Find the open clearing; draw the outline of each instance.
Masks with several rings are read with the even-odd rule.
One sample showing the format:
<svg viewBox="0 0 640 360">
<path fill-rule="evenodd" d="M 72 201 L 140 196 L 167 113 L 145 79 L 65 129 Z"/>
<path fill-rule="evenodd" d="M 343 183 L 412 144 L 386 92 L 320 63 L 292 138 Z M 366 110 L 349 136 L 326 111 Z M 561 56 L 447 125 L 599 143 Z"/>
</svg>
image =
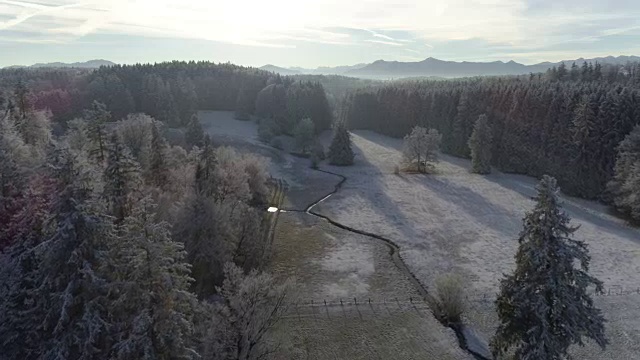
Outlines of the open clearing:
<svg viewBox="0 0 640 360">
<path fill-rule="evenodd" d="M 492 335 L 496 322 L 492 303 L 502 274 L 512 270 L 523 214 L 533 206 L 536 180 L 529 177 L 496 172 L 487 176 L 471 174 L 469 161 L 443 155 L 434 175 L 395 175 L 392 168 L 400 162 L 402 141 L 366 131 L 357 131 L 352 134 L 357 165 L 351 167 L 323 166 L 328 170 L 345 175 L 348 179 L 339 192 L 315 209 L 351 227 L 380 234 L 393 240 L 400 246 L 402 258 L 422 282 L 429 285 L 440 275 L 447 272 L 459 273 L 466 280 L 470 305 L 469 321 L 487 339 Z M 609 320 L 607 330 L 612 345 L 603 353 L 590 347 L 573 350 L 578 358 L 597 359 L 640 359 L 640 232 L 607 213 L 607 207 L 597 203 L 563 196 L 564 207 L 572 219 L 572 224 L 581 226 L 574 236 L 587 242 L 592 258 L 591 273 L 604 282 L 606 290 L 615 294 L 625 292 L 634 294 L 619 296 L 598 296 L 595 300 Z"/>
<path fill-rule="evenodd" d="M 336 176 L 309 169 L 309 160 L 295 157 L 260 143 L 256 137 L 255 123 L 234 120 L 230 112 L 201 112 L 200 117 L 204 130 L 211 135 L 216 144 L 231 145 L 241 150 L 261 154 L 270 160 L 270 170 L 273 176 L 285 180 L 288 186 L 284 207 L 288 211 L 280 214 L 274 236 L 271 271 L 278 276 L 295 276 L 298 282 L 296 306 L 291 306 L 288 316 L 282 321 L 271 335 L 281 346 L 274 356 L 279 359 L 423 359 L 443 360 L 471 359 L 470 355 L 460 349 L 454 333 L 437 322 L 421 299 L 419 291 L 409 277 L 395 265 L 390 254 L 390 248 L 383 242 L 338 228 L 319 218 L 299 211 L 331 191 L 340 179 Z"/>
<path fill-rule="evenodd" d="M 469 161 L 443 155 L 434 175 L 394 175 L 393 168 L 400 162 L 402 141 L 366 131 L 357 131 L 352 134 L 357 163 L 351 167 L 337 167 L 321 164 L 321 168 L 344 175 L 348 179 L 337 193 L 313 209 L 346 225 L 388 237 L 401 247 L 400 255 L 423 284 L 430 285 L 438 276 L 447 272 L 459 273 L 465 279 L 469 305 L 467 320 L 486 340 L 490 338 L 497 324 L 493 304 L 501 274 L 512 271 L 523 214 L 533 206 L 536 180 L 530 177 L 496 172 L 486 176 L 471 174 Z M 608 320 L 607 331 L 611 345 L 603 352 L 589 343 L 584 349 L 577 347 L 571 350 L 579 359 L 639 359 L 640 353 L 640 231 L 608 213 L 607 207 L 594 202 L 563 196 L 564 207 L 572 219 L 572 224 L 581 226 L 574 236 L 587 242 L 592 258 L 591 273 L 603 281 L 609 296 L 596 296 L 595 300 Z M 291 238 L 306 242 L 299 244 L 281 244 L 274 250 L 283 249 L 283 257 L 279 266 L 282 273 L 296 273 L 303 278 L 302 297 L 317 299 L 340 297 L 347 294 L 386 293 L 385 286 L 378 288 L 370 279 L 372 261 L 375 273 L 387 273 L 392 266 L 385 266 L 373 248 L 364 249 L 377 242 L 367 238 L 360 242 L 354 234 L 329 227 L 320 231 L 322 238 L 315 243 L 303 240 L 313 237 L 299 232 Z M 274 176 L 283 177 L 290 185 L 289 207 L 301 210 L 319 196 L 332 190 L 338 179 L 309 169 L 307 160 L 296 158 L 261 144 L 255 138 L 255 124 L 246 122 L 244 131 L 238 130 L 237 122 L 226 113 L 215 113 L 204 117 L 215 124 L 209 131 L 234 138 L 236 142 L 253 142 L 252 146 L 277 155 L 271 156 Z M 310 343 L 336 340 L 320 329 L 334 327 L 325 319 L 323 323 L 301 325 L 294 331 Z M 290 224 L 292 234 L 301 227 L 304 231 L 328 225 L 317 219 L 298 214 L 301 218 L 290 218 L 286 212 L 279 221 L 279 230 L 286 229 L 288 219 L 301 224 Z M 358 325 L 341 321 L 343 327 L 356 331 Z M 428 332 L 444 331 L 435 322 Z M 323 353 L 322 358 L 335 358 L 334 353 Z M 331 134 L 323 134 L 323 140 L 327 144 Z M 305 345 L 305 341 L 291 340 L 299 346 Z M 318 332 L 304 329 L 313 329 L 317 324 Z M 411 332 L 423 330 L 406 328 Z M 448 341 L 455 344 L 451 334 Z"/>
</svg>

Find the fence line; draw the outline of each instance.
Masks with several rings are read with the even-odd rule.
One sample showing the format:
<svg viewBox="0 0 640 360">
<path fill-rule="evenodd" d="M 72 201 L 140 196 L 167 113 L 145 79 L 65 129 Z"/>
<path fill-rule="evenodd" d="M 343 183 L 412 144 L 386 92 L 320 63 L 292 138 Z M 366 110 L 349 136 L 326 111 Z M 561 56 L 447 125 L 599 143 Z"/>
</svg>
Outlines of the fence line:
<svg viewBox="0 0 640 360">
<path fill-rule="evenodd" d="M 342 306 L 349 306 L 374 304 L 378 305 L 382 304 L 393 305 L 391 304 L 410 305 L 428 304 L 427 299 L 419 296 L 402 297 L 386 296 L 363 297 L 325 298 L 300 298 L 295 301 L 287 302 L 288 306 L 307 307 Z M 612 286 L 604 289 L 602 292 L 597 292 L 593 289 L 589 290 L 588 294 L 595 297 L 605 296 L 617 296 L 640 295 L 640 287 Z M 477 292 L 475 293 L 467 293 L 464 300 L 473 302 L 482 301 L 494 302 L 498 294 L 485 292 Z"/>
</svg>

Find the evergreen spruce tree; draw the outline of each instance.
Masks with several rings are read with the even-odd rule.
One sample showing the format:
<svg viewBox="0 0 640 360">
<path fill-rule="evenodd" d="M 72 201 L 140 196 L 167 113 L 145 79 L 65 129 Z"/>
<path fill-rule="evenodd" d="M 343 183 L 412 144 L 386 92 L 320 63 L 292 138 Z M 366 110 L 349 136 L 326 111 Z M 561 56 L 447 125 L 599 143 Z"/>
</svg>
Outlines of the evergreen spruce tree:
<svg viewBox="0 0 640 360">
<path fill-rule="evenodd" d="M 138 196 L 142 183 L 139 166 L 131 156 L 116 132 L 111 139 L 111 145 L 108 151 L 107 166 L 104 173 L 104 196 L 110 208 L 111 215 L 119 222 L 129 215 Z"/>
<path fill-rule="evenodd" d="M 14 89 L 14 97 L 17 107 L 19 114 L 18 114 L 20 118 L 24 118 L 31 107 L 31 105 L 29 102 L 29 90 L 26 85 L 23 81 L 18 81 Z"/>
<path fill-rule="evenodd" d="M 198 118 L 197 114 L 193 114 L 188 124 L 187 129 L 185 135 L 185 140 L 189 146 L 197 146 L 199 147 L 203 145 L 204 137 L 204 132 Z"/>
<path fill-rule="evenodd" d="M 501 281 L 500 292 L 496 302 L 500 324 L 491 345 L 495 356 L 504 355 L 514 348 L 516 360 L 565 360 L 570 344 L 583 344 L 583 338 L 590 338 L 604 348 L 608 342 L 604 332 L 604 319 L 599 309 L 595 308 L 591 297 L 587 292 L 588 287 L 594 286 L 597 291 L 602 291 L 602 283 L 588 274 L 590 258 L 586 243 L 571 238 L 571 234 L 578 229 L 569 225 L 570 218 L 560 208 L 555 179 L 545 175 L 537 186 L 538 194 L 535 199 L 537 203 L 533 210 L 525 215 L 524 228 L 519 237 L 519 247 L 516 257 L 516 268 L 513 274 L 507 276 Z"/>
<path fill-rule="evenodd" d="M 607 189 L 613 199 L 614 204 L 618 210 L 625 214 L 630 215 L 636 220 L 640 220 L 640 182 L 639 184 L 640 176 L 638 172 L 640 169 L 640 125 L 637 125 L 625 138 L 618 146 L 618 154 L 614 169 L 614 176 L 607 185 Z"/>
<path fill-rule="evenodd" d="M 113 346 L 114 358 L 122 360 L 153 359 L 193 359 L 198 357 L 191 347 L 191 336 L 193 329 L 193 308 L 197 302 L 193 294 L 188 291 L 192 280 L 190 276 L 190 265 L 185 261 L 186 255 L 182 244 L 171 240 L 168 222 L 154 222 L 154 207 L 149 198 L 145 198 L 134 207 L 132 213 L 123 222 L 120 229 L 121 234 L 116 245 L 112 247 L 109 254 L 115 279 L 114 291 L 117 295 L 117 306 L 114 311 L 117 331 Z"/>
<path fill-rule="evenodd" d="M 13 120 L 6 116 L 0 118 L 0 223 L 7 224 L 14 213 L 18 210 L 16 206 L 16 201 L 21 194 L 25 183 L 25 176 L 27 171 L 26 164 L 30 154 L 29 146 L 25 144 L 14 125 Z M 0 233 L 0 250 L 2 247 L 3 237 Z"/>
<path fill-rule="evenodd" d="M 215 171 L 218 165 L 218 163 L 214 148 L 208 135 L 204 139 L 204 144 L 197 161 L 195 175 L 195 188 L 197 193 L 202 196 L 209 197 L 213 196 L 216 191 L 216 187 L 213 182 Z"/>
<path fill-rule="evenodd" d="M 351 165 L 354 163 L 354 154 L 351 145 L 351 138 L 346 126 L 343 122 L 339 122 L 336 127 L 332 141 L 329 148 L 329 160 L 332 165 L 338 165 L 342 166 Z"/>
<path fill-rule="evenodd" d="M 250 115 L 253 109 L 254 103 L 254 99 L 252 99 L 249 93 L 247 88 L 243 86 L 238 92 L 237 100 L 236 101 L 234 117 L 238 120 L 250 120 Z"/>
<path fill-rule="evenodd" d="M 0 260 L 0 340 L 0 359 L 28 359 L 36 357 L 36 351 L 41 350 L 41 342 L 45 338 L 41 328 L 34 327 L 34 323 L 44 318 L 44 309 L 37 292 L 38 284 L 37 280 L 40 258 L 33 249 L 50 235 L 47 221 L 50 216 L 51 201 L 54 195 L 53 184 L 45 178 L 38 176 L 29 183 L 24 197 L 19 200 L 20 209 L 4 227 L 1 237 L 10 237 L 10 246 L 1 251 Z"/>
<path fill-rule="evenodd" d="M 468 128 L 467 124 L 470 120 L 471 116 L 471 109 L 468 92 L 464 91 L 461 95 L 457 107 L 457 114 L 453 123 L 451 152 L 458 156 L 468 156 L 469 150 L 466 143 L 468 140 L 469 134 L 467 128 Z"/>
<path fill-rule="evenodd" d="M 157 122 L 154 122 L 151 127 L 152 132 L 150 152 L 150 163 L 147 177 L 148 183 L 160 188 L 164 188 L 167 184 L 169 180 L 169 170 L 167 162 L 167 152 L 168 146 L 164 137 L 160 133 Z"/>
<path fill-rule="evenodd" d="M 50 222 L 51 234 L 32 250 L 39 263 L 31 277 L 36 284 L 32 303 L 28 303 L 31 323 L 23 326 L 40 338 L 32 340 L 35 345 L 31 350 L 34 358 L 51 359 L 106 359 L 110 340 L 110 324 L 109 310 L 112 304 L 108 300 L 109 279 L 100 270 L 107 261 L 106 252 L 114 238 L 114 229 L 110 220 L 104 214 L 104 208 L 96 199 L 94 189 L 96 178 L 93 169 L 66 148 L 56 149 L 52 163 L 52 175 L 59 185 L 52 207 L 52 217 Z"/>
<path fill-rule="evenodd" d="M 472 172 L 480 174 L 489 174 L 491 170 L 492 135 L 490 125 L 489 127 L 487 116 L 483 114 L 478 119 L 475 124 L 471 137 L 469 138 L 468 145 L 471 151 L 472 163 Z"/>
<path fill-rule="evenodd" d="M 305 118 L 300 121 L 294 130 L 294 136 L 297 147 L 303 152 L 301 153 L 307 153 L 310 149 L 312 144 L 313 144 L 315 132 L 314 124 L 311 119 Z"/>
<path fill-rule="evenodd" d="M 90 151 L 90 154 L 96 157 L 101 163 L 105 158 L 107 140 L 106 142 L 107 135 L 105 125 L 105 123 L 111 121 L 111 115 L 104 104 L 96 101 L 95 100 L 92 104 L 90 109 L 84 111 L 84 116 L 88 123 L 88 135 L 94 146 Z"/>
</svg>

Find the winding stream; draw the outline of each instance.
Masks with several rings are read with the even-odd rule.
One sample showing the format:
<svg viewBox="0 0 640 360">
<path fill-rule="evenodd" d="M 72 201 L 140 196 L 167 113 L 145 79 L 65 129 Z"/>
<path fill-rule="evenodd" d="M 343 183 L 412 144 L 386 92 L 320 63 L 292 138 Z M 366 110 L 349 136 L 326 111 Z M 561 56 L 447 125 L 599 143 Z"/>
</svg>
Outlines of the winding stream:
<svg viewBox="0 0 640 360">
<path fill-rule="evenodd" d="M 317 171 L 340 177 L 341 181 L 335 185 L 334 190 L 325 195 L 321 198 L 311 203 L 304 211 L 298 210 L 289 210 L 281 209 L 280 212 L 302 212 L 325 220 L 331 224 L 342 229 L 355 233 L 367 236 L 381 241 L 389 248 L 389 252 L 394 263 L 414 284 L 425 301 L 431 298 L 426 286 L 420 282 L 407 266 L 400 255 L 399 246 L 393 241 L 380 235 L 373 233 L 353 228 L 338 222 L 325 215 L 313 211 L 314 207 L 328 199 L 340 189 L 347 179 L 345 176 L 325 170 L 315 169 Z M 491 356 L 484 342 L 476 336 L 474 332 L 469 328 L 463 325 L 450 326 L 456 333 L 460 347 L 479 360 L 490 360 Z"/>
</svg>

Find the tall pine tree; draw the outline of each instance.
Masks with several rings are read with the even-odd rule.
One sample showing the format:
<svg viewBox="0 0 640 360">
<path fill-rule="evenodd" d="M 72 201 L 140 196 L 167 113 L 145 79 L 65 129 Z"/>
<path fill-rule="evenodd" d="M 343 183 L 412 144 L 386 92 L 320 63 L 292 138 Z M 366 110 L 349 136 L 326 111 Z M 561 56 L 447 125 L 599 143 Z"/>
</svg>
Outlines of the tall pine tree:
<svg viewBox="0 0 640 360">
<path fill-rule="evenodd" d="M 167 162 L 167 152 L 168 146 L 165 138 L 161 135 L 158 122 L 153 121 L 151 128 L 152 132 L 150 151 L 150 160 L 147 178 L 147 183 L 163 189 L 167 184 L 169 180 L 169 170 Z"/>
<path fill-rule="evenodd" d="M 139 165 L 135 161 L 129 153 L 128 149 L 123 144 L 117 133 L 114 133 L 111 139 L 111 145 L 108 152 L 107 166 L 104 173 L 104 196 L 110 208 L 111 215 L 119 222 L 129 215 L 134 204 L 138 197 L 142 184 Z"/>
<path fill-rule="evenodd" d="M 607 185 L 608 191 L 611 195 L 616 208 L 623 213 L 630 215 L 636 220 L 640 220 L 640 176 L 637 171 L 640 171 L 640 125 L 638 125 L 625 138 L 620 144 L 618 148 L 618 154 L 614 169 L 615 175 Z"/>
<path fill-rule="evenodd" d="M 114 358 L 121 360 L 152 359 L 193 359 L 198 357 L 191 347 L 191 335 L 193 331 L 193 308 L 196 303 L 195 296 L 188 291 L 192 280 L 190 276 L 190 265 L 185 261 L 186 255 L 183 244 L 171 240 L 168 222 L 154 222 L 154 207 L 149 198 L 144 198 L 132 209 L 132 214 L 125 219 L 120 229 L 121 235 L 109 252 L 113 274 L 116 279 L 114 288 L 118 305 L 114 310 L 114 316 L 117 322 L 113 350 Z"/>
<path fill-rule="evenodd" d="M 346 126 L 343 122 L 339 122 L 336 126 L 333 138 L 329 148 L 329 160 L 332 165 L 338 165 L 342 166 L 351 165 L 354 163 L 354 154 L 351 145 L 351 138 Z"/>
<path fill-rule="evenodd" d="M 474 126 L 474 129 L 470 138 L 469 137 L 468 145 L 471 151 L 472 163 L 472 172 L 480 174 L 489 174 L 491 170 L 492 132 L 488 122 L 487 116 L 483 114 L 479 117 Z"/>
<path fill-rule="evenodd" d="M 519 247 L 516 257 L 516 270 L 501 281 L 500 292 L 496 302 L 500 324 L 491 345 L 494 355 L 501 356 L 513 349 L 517 360 L 558 360 L 565 359 L 570 345 L 575 344 L 583 345 L 583 338 L 590 338 L 603 348 L 608 344 L 604 331 L 604 319 L 599 309 L 595 308 L 587 289 L 593 285 L 597 291 L 602 291 L 602 283 L 588 274 L 590 258 L 586 243 L 570 238 L 577 228 L 569 225 L 570 218 L 560 208 L 555 179 L 545 175 L 537 186 L 536 207 L 524 217 L 524 228 L 519 237 Z"/>
<path fill-rule="evenodd" d="M 96 101 L 91 104 L 91 108 L 84 111 L 84 116 L 88 123 L 88 135 L 93 144 L 93 148 L 90 150 L 90 154 L 96 157 L 99 161 L 103 161 L 105 157 L 107 141 L 106 139 L 107 135 L 105 125 L 105 123 L 111 121 L 111 115 L 104 104 Z"/>
<path fill-rule="evenodd" d="M 34 311 L 29 328 L 31 332 L 41 336 L 32 352 L 36 358 L 53 359 L 107 359 L 107 354 L 103 350 L 110 346 L 110 327 L 108 290 L 109 284 L 108 276 L 100 270 L 107 261 L 106 252 L 115 236 L 111 221 L 104 215 L 104 208 L 96 199 L 94 188 L 97 177 L 91 167 L 67 149 L 56 149 L 52 163 L 53 175 L 59 186 L 52 208 L 51 235 L 32 250 L 41 263 L 32 276 L 37 285 L 33 302 L 27 311 Z"/>
</svg>

